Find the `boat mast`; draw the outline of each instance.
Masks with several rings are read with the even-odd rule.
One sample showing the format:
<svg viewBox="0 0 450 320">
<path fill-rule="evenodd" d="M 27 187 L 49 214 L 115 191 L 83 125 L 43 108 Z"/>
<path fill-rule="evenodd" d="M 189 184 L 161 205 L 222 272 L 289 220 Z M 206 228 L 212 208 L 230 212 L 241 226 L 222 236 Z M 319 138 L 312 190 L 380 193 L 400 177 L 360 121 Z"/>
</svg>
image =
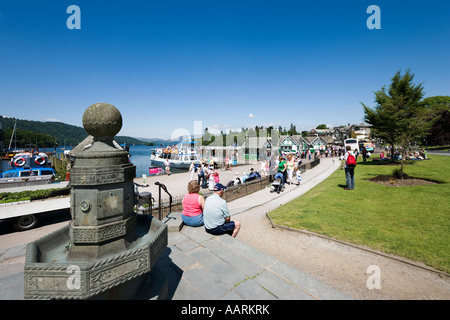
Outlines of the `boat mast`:
<svg viewBox="0 0 450 320">
<path fill-rule="evenodd" d="M 11 147 L 13 136 L 15 136 L 16 127 L 17 119 L 15 122 L 11 136 L 9 145 L 8 150 L 11 151 Z M 16 138 L 15 140 L 15 150 L 16 148 Z"/>
</svg>

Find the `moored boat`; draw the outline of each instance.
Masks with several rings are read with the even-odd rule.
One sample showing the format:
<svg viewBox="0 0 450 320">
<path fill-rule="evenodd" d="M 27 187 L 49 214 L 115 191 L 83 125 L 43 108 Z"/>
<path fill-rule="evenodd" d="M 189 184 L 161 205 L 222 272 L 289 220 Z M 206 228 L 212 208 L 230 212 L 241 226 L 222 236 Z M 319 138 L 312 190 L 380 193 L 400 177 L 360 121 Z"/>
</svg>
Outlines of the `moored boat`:
<svg viewBox="0 0 450 320">
<path fill-rule="evenodd" d="M 149 175 L 157 175 L 162 173 L 162 168 L 160 167 L 149 167 Z"/>
<path fill-rule="evenodd" d="M 190 166 L 192 162 L 196 165 L 200 164 L 200 156 L 198 155 L 196 146 L 197 142 L 193 141 L 189 141 L 187 142 L 181 142 L 175 146 L 157 149 L 151 156 L 151 165 L 154 167 L 159 167 L 163 168 L 166 166 L 165 163 L 169 163 L 170 171 L 188 171 Z"/>
<path fill-rule="evenodd" d="M 50 167 L 47 155 L 35 149 L 31 152 L 27 152 L 15 154 L 11 159 L 9 166 L 11 168 L 1 173 L 0 178 L 0 186 L 8 186 L 12 184 L 17 184 L 23 182 L 35 181 L 36 184 L 41 183 L 47 183 L 52 180 L 56 173 L 54 169 Z"/>
</svg>

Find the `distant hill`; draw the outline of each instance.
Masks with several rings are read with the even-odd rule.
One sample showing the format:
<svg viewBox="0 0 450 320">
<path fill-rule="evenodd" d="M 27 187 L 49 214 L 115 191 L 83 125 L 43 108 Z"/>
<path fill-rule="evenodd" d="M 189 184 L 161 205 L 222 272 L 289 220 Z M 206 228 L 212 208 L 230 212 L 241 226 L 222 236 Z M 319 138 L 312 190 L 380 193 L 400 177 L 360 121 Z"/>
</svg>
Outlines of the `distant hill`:
<svg viewBox="0 0 450 320">
<path fill-rule="evenodd" d="M 31 132 L 35 132 L 49 135 L 55 140 L 52 144 L 56 143 L 57 146 L 69 145 L 74 146 L 78 144 L 88 136 L 84 128 L 59 122 L 48 122 L 24 120 L 0 116 L 0 127 L 6 132 L 13 128 L 15 122 L 17 119 L 17 124 L 16 129 Z M 142 145 L 146 142 L 135 138 L 124 136 L 116 136 L 115 140 L 121 144 L 125 143 L 131 145 L 133 144 Z M 5 141 L 5 145 L 6 147 L 10 141 Z M 35 141 L 30 141 L 30 143 L 35 143 Z"/>
<path fill-rule="evenodd" d="M 135 139 L 141 140 L 147 143 L 149 142 L 153 143 L 154 146 L 158 146 L 163 145 L 163 146 L 172 145 L 177 143 L 171 140 L 164 139 L 158 138 L 150 138 L 152 139 L 146 138 L 137 138 Z"/>
</svg>

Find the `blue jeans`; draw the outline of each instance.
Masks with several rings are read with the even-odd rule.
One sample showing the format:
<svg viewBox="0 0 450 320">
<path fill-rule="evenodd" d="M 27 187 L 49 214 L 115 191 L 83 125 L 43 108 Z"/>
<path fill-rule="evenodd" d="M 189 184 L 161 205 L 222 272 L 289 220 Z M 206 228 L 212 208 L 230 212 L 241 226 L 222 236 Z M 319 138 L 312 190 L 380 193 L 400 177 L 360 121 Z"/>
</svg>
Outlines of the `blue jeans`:
<svg viewBox="0 0 450 320">
<path fill-rule="evenodd" d="M 354 178 L 354 167 L 350 168 L 345 168 L 346 181 L 347 187 L 348 189 L 353 190 L 355 185 Z"/>
<path fill-rule="evenodd" d="M 202 175 L 200 181 L 201 179 L 201 187 L 203 188 L 207 188 L 207 177 L 206 175 Z"/>
<path fill-rule="evenodd" d="M 287 176 L 287 172 L 286 170 L 283 172 L 278 172 L 275 177 L 276 180 L 277 178 L 277 175 L 281 175 L 281 182 L 282 187 L 283 189 L 286 181 Z M 280 177 L 280 176 L 278 176 L 279 179 Z"/>
<path fill-rule="evenodd" d="M 185 216 L 183 213 L 182 216 L 182 220 L 184 223 L 185 224 L 189 226 L 194 227 L 202 226 L 203 224 L 203 214 L 200 214 L 196 216 L 191 217 L 189 216 Z"/>
</svg>

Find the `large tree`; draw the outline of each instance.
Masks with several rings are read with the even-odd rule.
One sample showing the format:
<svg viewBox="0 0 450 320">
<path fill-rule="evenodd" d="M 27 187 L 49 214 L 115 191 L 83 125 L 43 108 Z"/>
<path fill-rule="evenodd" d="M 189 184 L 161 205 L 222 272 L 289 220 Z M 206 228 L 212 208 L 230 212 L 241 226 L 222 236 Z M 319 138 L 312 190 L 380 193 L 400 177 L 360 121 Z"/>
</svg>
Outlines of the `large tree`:
<svg viewBox="0 0 450 320">
<path fill-rule="evenodd" d="M 450 144 L 450 96 L 435 96 L 431 97 L 428 97 L 423 100 L 424 103 L 430 111 L 430 119 L 435 119 L 434 123 L 425 139 L 427 145 L 441 145 L 441 146 Z"/>
<path fill-rule="evenodd" d="M 373 126 L 375 134 L 389 143 L 392 147 L 392 157 L 394 147 L 400 147 L 402 154 L 402 159 L 401 174 L 403 174 L 403 161 L 405 158 L 405 153 L 413 141 L 418 141 L 426 135 L 433 123 L 432 118 L 430 121 L 429 110 L 422 100 L 424 95 L 422 84 L 413 84 L 414 75 L 408 69 L 403 76 L 399 70 L 394 76 L 388 88 L 384 86 L 379 90 L 375 92 L 375 101 L 376 105 L 374 108 L 370 108 L 363 104 L 365 115 L 364 120 Z"/>
</svg>

